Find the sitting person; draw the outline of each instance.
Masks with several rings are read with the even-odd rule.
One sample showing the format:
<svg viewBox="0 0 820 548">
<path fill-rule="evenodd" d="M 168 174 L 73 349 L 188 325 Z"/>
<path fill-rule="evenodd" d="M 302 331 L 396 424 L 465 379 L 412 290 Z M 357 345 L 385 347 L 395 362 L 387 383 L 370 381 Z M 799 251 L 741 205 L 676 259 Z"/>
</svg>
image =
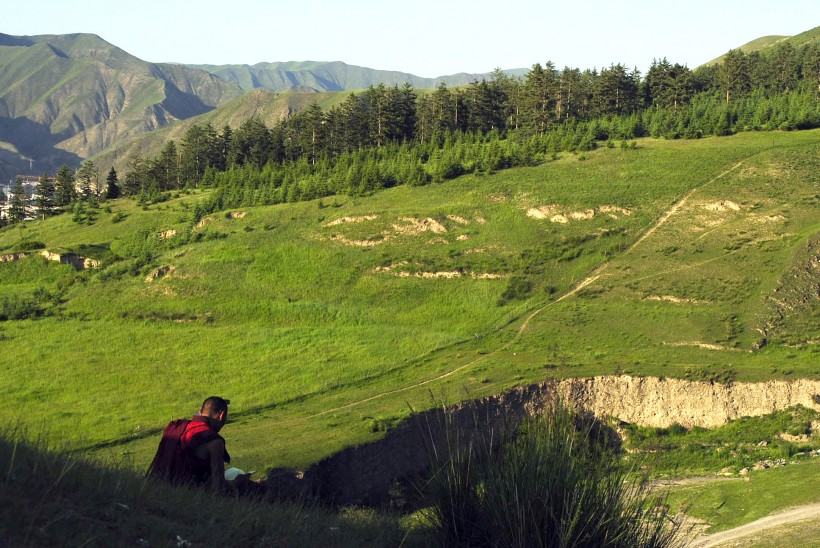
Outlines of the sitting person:
<svg viewBox="0 0 820 548">
<path fill-rule="evenodd" d="M 224 478 L 224 463 L 230 462 L 230 457 L 225 448 L 225 440 L 218 434 L 228 419 L 228 407 L 229 401 L 217 396 L 212 396 L 205 400 L 199 413 L 191 419 L 178 419 L 170 423 L 165 429 L 156 454 L 148 470 L 148 475 L 160 478 L 175 484 L 192 483 L 209 486 L 216 491 L 222 491 L 231 486 Z M 247 481 L 247 476 L 241 477 L 242 481 Z"/>
</svg>

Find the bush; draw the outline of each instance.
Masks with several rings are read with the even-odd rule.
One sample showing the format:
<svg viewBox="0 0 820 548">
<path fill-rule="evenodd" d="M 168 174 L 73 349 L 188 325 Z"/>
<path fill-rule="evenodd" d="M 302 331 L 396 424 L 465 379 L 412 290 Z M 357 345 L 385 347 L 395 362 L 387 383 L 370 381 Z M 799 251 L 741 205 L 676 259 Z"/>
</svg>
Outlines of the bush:
<svg viewBox="0 0 820 548">
<path fill-rule="evenodd" d="M 37 317 L 41 315 L 43 311 L 38 300 L 31 296 L 19 295 L 8 295 L 0 299 L 0 321 L 19 320 Z"/>
<path fill-rule="evenodd" d="M 526 299 L 532 289 L 532 283 L 524 277 L 518 276 L 514 276 L 509 279 L 507 286 L 500 296 L 497 305 L 502 306 L 514 300 L 520 299 L 521 300 Z"/>
<path fill-rule="evenodd" d="M 39 241 L 27 240 L 22 240 L 15 246 L 17 250 L 22 252 L 40 250 L 46 247 L 45 243 Z"/>
<path fill-rule="evenodd" d="M 669 520 L 662 500 L 648 497 L 643 480 L 638 480 L 623 462 L 598 422 L 570 411 L 557 402 L 543 417 L 525 420 L 500 447 L 493 447 L 492 434 L 477 440 L 466 440 L 456 431 L 447 437 L 448 447 L 430 447 L 433 474 L 423 493 L 429 508 L 426 518 L 439 536 L 440 544 L 448 546 L 501 546 L 656 547 L 679 545 L 680 527 Z"/>
</svg>

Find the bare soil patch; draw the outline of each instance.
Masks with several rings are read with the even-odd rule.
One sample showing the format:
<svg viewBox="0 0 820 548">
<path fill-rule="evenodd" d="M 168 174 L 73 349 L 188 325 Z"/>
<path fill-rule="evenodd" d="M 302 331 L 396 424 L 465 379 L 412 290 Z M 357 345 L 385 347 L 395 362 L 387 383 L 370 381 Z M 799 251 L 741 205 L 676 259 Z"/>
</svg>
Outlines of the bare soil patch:
<svg viewBox="0 0 820 548">
<path fill-rule="evenodd" d="M 699 300 L 695 299 L 681 298 L 670 295 L 665 295 L 663 296 L 648 296 L 645 300 L 670 302 L 676 304 L 713 304 L 709 301 Z"/>
<path fill-rule="evenodd" d="M 329 222 L 324 225 L 326 227 L 330 227 L 339 225 L 352 223 L 354 224 L 373 220 L 378 219 L 379 215 L 364 215 L 362 216 L 348 216 L 339 218 Z"/>
<path fill-rule="evenodd" d="M 344 244 L 345 245 L 359 247 L 374 247 L 383 243 L 389 239 L 386 237 L 379 240 L 353 240 L 339 234 L 335 234 L 329 238 L 333 241 Z"/>
<path fill-rule="evenodd" d="M 741 211 L 741 206 L 730 200 L 720 200 L 720 201 L 704 204 L 703 208 L 711 211 L 722 212 L 731 210 L 732 211 Z"/>
<path fill-rule="evenodd" d="M 565 211 L 555 204 L 541 205 L 543 206 L 532 207 L 526 210 L 527 216 L 539 220 L 548 219 L 554 223 L 564 224 L 573 221 L 583 221 L 593 219 L 596 215 L 603 214 L 617 220 L 620 215 L 628 216 L 632 214 L 632 211 L 618 206 L 607 204 L 579 211 Z"/>
<path fill-rule="evenodd" d="M 452 271 L 420 271 L 412 272 L 405 268 L 410 264 L 405 261 L 385 266 L 377 267 L 372 271 L 375 273 L 385 273 L 404 278 L 414 277 L 424 279 L 455 279 L 465 277 L 469 277 L 475 279 L 488 279 L 493 280 L 506 278 L 504 274 L 490 273 L 477 273 L 473 272 L 456 270 Z"/>
<path fill-rule="evenodd" d="M 17 253 L 13 253 L 0 255 L 0 262 L 14 262 L 22 259 L 26 257 L 26 254 L 23 252 L 19 252 Z"/>
<path fill-rule="evenodd" d="M 175 265 L 167 265 L 158 268 L 153 271 L 145 278 L 145 282 L 151 282 L 169 275 L 175 270 Z"/>
<path fill-rule="evenodd" d="M 663 343 L 667 346 L 676 347 L 695 347 L 707 350 L 739 352 L 744 352 L 744 350 L 715 344 L 696 341 L 679 341 L 681 342 Z"/>
<path fill-rule="evenodd" d="M 424 232 L 432 232 L 436 234 L 443 234 L 448 231 L 441 223 L 431 218 L 419 219 L 411 217 L 401 217 L 399 220 L 401 224 L 393 224 L 392 226 L 396 234 L 405 235 L 417 235 Z"/>
</svg>

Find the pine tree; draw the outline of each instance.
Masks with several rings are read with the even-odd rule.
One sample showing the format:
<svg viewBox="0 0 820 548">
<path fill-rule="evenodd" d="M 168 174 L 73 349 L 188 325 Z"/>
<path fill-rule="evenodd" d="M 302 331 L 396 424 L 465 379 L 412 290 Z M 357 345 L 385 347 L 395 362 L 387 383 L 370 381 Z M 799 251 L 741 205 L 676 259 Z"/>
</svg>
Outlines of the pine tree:
<svg viewBox="0 0 820 548">
<path fill-rule="evenodd" d="M 398 90 L 397 105 L 397 111 L 399 123 L 399 133 L 397 137 L 400 140 L 409 140 L 414 137 L 417 117 L 416 110 L 417 95 L 414 90 L 411 84 L 405 83 L 403 87 Z"/>
<path fill-rule="evenodd" d="M 218 170 L 223 171 L 229 168 L 231 165 L 229 161 L 232 146 L 233 136 L 233 130 L 229 125 L 225 125 L 222 130 L 222 131 L 216 138 L 214 145 L 214 153 L 213 166 Z"/>
<path fill-rule="evenodd" d="M 178 183 L 172 186 L 198 186 L 200 180 L 208 167 L 217 163 L 224 164 L 223 155 L 220 151 L 220 145 L 219 140 L 210 124 L 202 126 L 195 124 L 188 129 L 181 142 L 181 150 L 179 154 Z M 228 128 L 228 138 L 230 138 L 230 128 Z M 170 152 L 166 153 L 170 156 Z"/>
<path fill-rule="evenodd" d="M 180 187 L 179 168 L 179 159 L 175 142 L 169 139 L 165 144 L 158 158 L 154 159 L 151 163 L 150 172 L 157 183 L 160 191 L 165 191 L 175 189 Z"/>
<path fill-rule="evenodd" d="M 795 89 L 798 79 L 798 65 L 797 52 L 789 42 L 778 45 L 772 55 L 774 83 L 774 88 L 776 92 L 788 92 Z"/>
<path fill-rule="evenodd" d="M 557 88 L 557 74 L 553 63 L 548 61 L 543 68 L 540 63 L 536 63 L 527 75 L 523 88 L 525 115 L 525 125 L 528 129 L 530 134 L 534 134 L 543 137 L 552 125 L 556 110 Z"/>
<path fill-rule="evenodd" d="M 25 188 L 22 180 L 18 178 L 11 192 L 12 194 L 9 205 L 8 213 L 9 221 L 12 223 L 22 222 L 26 217 L 28 200 Z"/>
<path fill-rule="evenodd" d="M 58 171 L 55 182 L 56 190 L 56 204 L 63 207 L 68 205 L 76 198 L 76 188 L 75 190 L 76 181 L 73 173 L 69 167 L 64 164 Z"/>
<path fill-rule="evenodd" d="M 593 92 L 594 111 L 598 116 L 617 115 L 626 115 L 636 111 L 638 107 L 639 89 L 638 85 L 639 79 L 639 74 L 636 69 L 630 74 L 622 64 L 612 65 L 607 69 L 603 69 L 595 81 Z"/>
<path fill-rule="evenodd" d="M 92 197 L 97 195 L 97 181 L 98 179 L 96 166 L 92 160 L 86 160 L 81 166 L 77 173 L 77 179 L 79 183 L 80 193 L 81 198 L 85 201 L 90 201 Z"/>
<path fill-rule="evenodd" d="M 118 175 L 113 165 L 110 170 L 106 179 L 106 199 L 117 199 L 120 195 L 120 191 L 118 183 Z"/>
<path fill-rule="evenodd" d="M 129 196 L 136 196 L 145 191 L 149 186 L 151 177 L 149 171 L 149 164 L 139 151 L 131 154 L 127 161 L 128 172 L 125 177 L 122 187 L 123 194 Z"/>
<path fill-rule="evenodd" d="M 37 194 L 37 204 L 39 211 L 43 218 L 47 216 L 52 215 L 56 212 L 56 189 L 54 181 L 48 174 L 43 174 L 39 180 Z"/>
<path fill-rule="evenodd" d="M 751 79 L 747 57 L 740 49 L 734 49 L 729 51 L 724 58 L 723 62 L 719 67 L 717 78 L 718 83 L 725 95 L 725 101 L 728 105 L 733 99 L 739 99 L 751 89 Z"/>
</svg>

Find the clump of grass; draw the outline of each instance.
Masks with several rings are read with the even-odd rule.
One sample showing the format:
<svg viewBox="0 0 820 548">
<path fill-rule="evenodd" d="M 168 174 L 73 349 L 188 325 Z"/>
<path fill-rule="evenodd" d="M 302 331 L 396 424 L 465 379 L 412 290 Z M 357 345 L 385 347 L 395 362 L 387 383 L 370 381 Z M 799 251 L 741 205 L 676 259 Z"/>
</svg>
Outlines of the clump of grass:
<svg viewBox="0 0 820 548">
<path fill-rule="evenodd" d="M 430 445 L 433 474 L 422 491 L 429 506 L 426 516 L 444 546 L 604 546 L 655 547 L 680 545 L 682 540 L 680 527 L 669 519 L 664 501 L 647 494 L 644 481 L 633 474 L 598 423 L 567 408 L 557 401 L 542 417 L 526 419 L 510 433 L 499 432 L 469 439 L 452 424 L 444 447 L 431 438 Z"/>
</svg>

